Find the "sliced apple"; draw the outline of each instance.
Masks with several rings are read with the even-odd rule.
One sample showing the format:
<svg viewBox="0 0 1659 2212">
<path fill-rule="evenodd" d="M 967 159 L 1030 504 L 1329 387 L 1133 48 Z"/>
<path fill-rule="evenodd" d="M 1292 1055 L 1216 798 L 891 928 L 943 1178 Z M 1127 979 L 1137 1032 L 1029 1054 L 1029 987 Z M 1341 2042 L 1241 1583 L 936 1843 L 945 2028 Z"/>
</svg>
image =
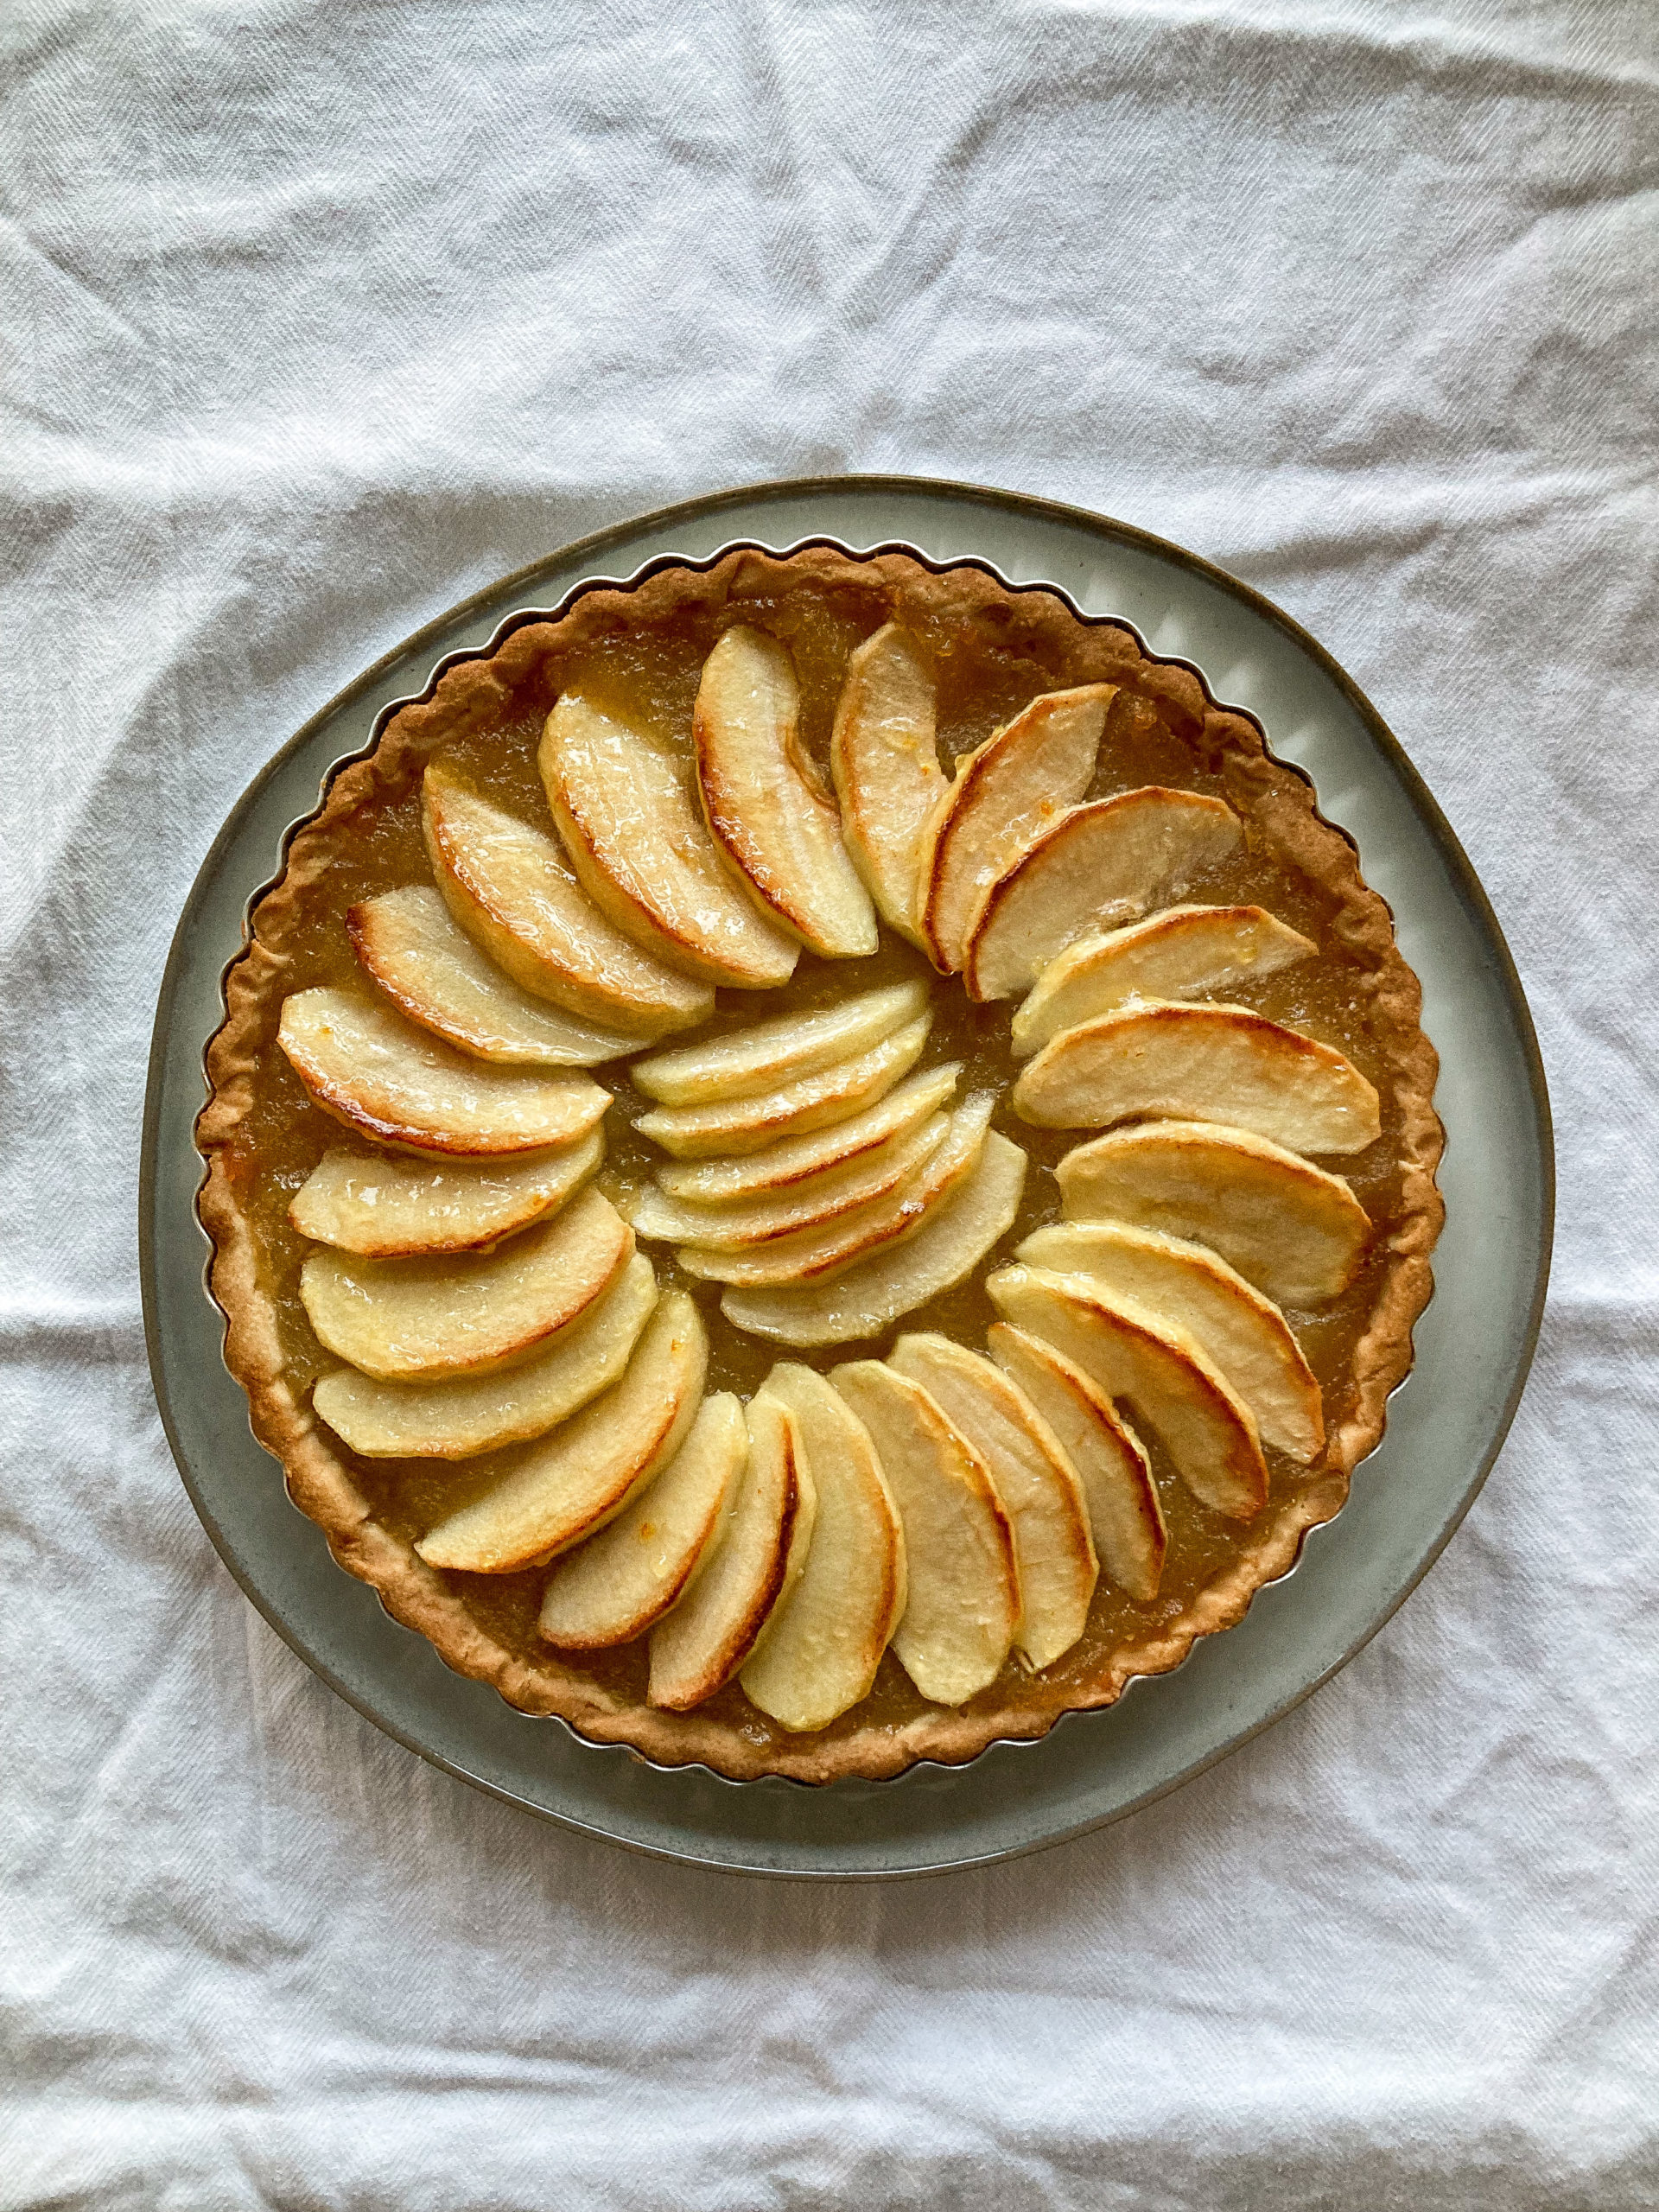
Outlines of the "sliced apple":
<svg viewBox="0 0 1659 2212">
<path fill-rule="evenodd" d="M 771 988 L 789 979 L 799 954 L 794 940 L 766 918 L 729 875 L 696 812 L 681 766 L 643 733 L 575 693 L 559 698 L 546 722 L 537 760 L 554 821 L 582 887 L 616 926 L 671 967 L 708 983 L 741 988 Z"/>
<path fill-rule="evenodd" d="M 1118 920 L 1184 888 L 1194 875 L 1237 852 L 1243 842 L 1243 827 L 1233 810 L 1218 798 L 1152 785 L 1071 810 L 1034 841 L 988 889 L 971 924 L 963 969 L 969 996 L 989 1001 L 1026 991 L 1062 950 L 1106 917 Z"/>
<path fill-rule="evenodd" d="M 740 1401 L 730 1393 L 706 1397 L 675 1458 L 619 1516 L 557 1562 L 546 1589 L 539 1618 L 540 1634 L 560 1647 L 575 1649 L 605 1649 L 645 1634 L 681 1598 L 719 1548 L 748 1454 L 747 1433 Z"/>
<path fill-rule="evenodd" d="M 1040 1228 L 1016 1248 L 1015 1259 L 1052 1273 L 1081 1274 L 1174 1321 L 1197 1341 L 1254 1414 L 1262 1439 L 1301 1464 L 1310 1464 L 1324 1447 L 1325 1432 L 1320 1389 L 1281 1311 L 1216 1254 L 1200 1244 L 1116 1223 L 1071 1224 Z"/>
<path fill-rule="evenodd" d="M 414 1548 L 431 1566 L 476 1573 L 503 1573 L 544 1563 L 604 1527 L 673 1459 L 696 1415 L 707 1368 L 707 1338 L 695 1306 L 684 1293 L 671 1292 L 660 1298 L 620 1381 L 543 1439 L 518 1448 L 489 1488 L 432 1529 Z"/>
<path fill-rule="evenodd" d="M 1068 1219 L 1115 1218 L 1202 1243 L 1214 1249 L 1268 1295 L 1295 1308 L 1333 1300 L 1354 1281 L 1370 1241 L 1372 1224 L 1346 1182 L 1256 1134 L 1205 1123 L 1170 1120 L 1147 1122 L 1109 1133 L 1067 1154 L 1056 1170 Z"/>
<path fill-rule="evenodd" d="M 882 917 L 894 928 L 926 950 L 919 919 L 919 861 L 925 826 L 948 787 L 938 759 L 936 681 L 918 645 L 899 626 L 888 623 L 854 650 L 837 708 L 831 745 L 831 771 L 840 807 L 842 838 Z"/>
<path fill-rule="evenodd" d="M 870 899 L 843 844 L 838 811 L 799 740 L 799 694 L 793 663 L 780 642 L 745 624 L 726 630 L 704 664 L 694 713 L 694 734 L 704 814 L 710 833 L 774 922 L 826 958 L 868 956 L 877 949 L 878 930 Z"/>
<path fill-rule="evenodd" d="M 1135 998 L 1186 1000 L 1281 969 L 1316 952 L 1315 944 L 1259 907 L 1185 906 L 1170 908 L 1128 926 L 1086 936 L 1069 944 L 1046 966 L 1013 1020 L 1012 1039 L 1015 1057 L 1026 1058 L 1062 1031 L 1116 1009 Z"/>
<path fill-rule="evenodd" d="M 660 1053 L 636 1062 L 629 1073 L 635 1086 L 664 1105 L 680 1107 L 753 1096 L 861 1054 L 928 1012 L 927 984 L 918 980 L 876 989 L 810 1013 L 785 1016 L 739 1029 L 711 1041 Z"/>
<path fill-rule="evenodd" d="M 994 1130 L 987 1136 L 976 1166 L 953 1196 L 931 1215 L 915 1236 L 822 1285 L 804 1288 L 726 1289 L 721 1310 L 734 1325 L 769 1339 L 802 1347 L 843 1344 L 876 1337 L 904 1315 L 953 1287 L 971 1273 L 1012 1225 L 1019 1209 L 1027 1165 L 1023 1151 Z"/>
<path fill-rule="evenodd" d="M 782 1363 L 770 1372 L 760 1395 L 779 1402 L 792 1416 L 817 1503 L 811 1541 L 799 1581 L 774 1610 L 762 1645 L 743 1667 L 740 1681 L 752 1702 L 785 1728 L 798 1732 L 822 1728 L 868 1694 L 883 1652 L 905 1608 L 907 1586 L 902 1528 L 868 1433 L 823 1378 L 804 1366 Z"/>
<path fill-rule="evenodd" d="M 701 1106 L 656 1108 L 637 1120 L 636 1128 L 678 1159 L 756 1151 L 783 1138 L 804 1134 L 849 1118 L 884 1095 L 913 1065 L 925 1046 L 931 1020 L 931 1013 L 905 1025 L 865 1052 L 755 1096 L 718 1101 Z"/>
<path fill-rule="evenodd" d="M 1090 1279 L 1014 1265 L 990 1274 L 985 1287 L 1006 1319 L 1057 1346 L 1115 1400 L 1125 1397 L 1162 1440 L 1183 1480 L 1200 1501 L 1230 1518 L 1250 1520 L 1266 1502 L 1268 1477 L 1253 1414 L 1194 1338 L 1173 1319 L 1106 1290 Z"/>
<path fill-rule="evenodd" d="M 297 1192 L 289 1209 L 289 1222 L 300 1235 L 369 1257 L 465 1251 L 492 1244 L 556 1211 L 598 1167 L 605 1154 L 602 1133 L 595 1128 L 568 1146 L 546 1152 L 479 1164 L 420 1162 L 384 1151 L 369 1155 L 330 1150 Z"/>
<path fill-rule="evenodd" d="M 379 988 L 412 1020 L 466 1052 L 498 1063 L 552 1065 L 593 1065 L 638 1049 L 648 1037 L 596 1028 L 523 990 L 481 952 L 454 921 L 438 891 L 429 886 L 412 885 L 355 905 L 346 914 L 347 931 L 360 963 Z"/>
<path fill-rule="evenodd" d="M 744 1251 L 683 1246 L 678 1255 L 682 1268 L 696 1277 L 750 1287 L 826 1281 L 899 1245 L 918 1233 L 928 1218 L 965 1183 L 980 1155 L 995 1102 L 995 1094 L 984 1093 L 966 1101 L 950 1118 L 948 1133 L 907 1181 L 890 1195 L 869 1201 L 824 1224 Z"/>
<path fill-rule="evenodd" d="M 480 1159 L 519 1154 L 573 1141 L 594 1128 L 611 1103 L 609 1094 L 586 1075 L 549 1076 L 492 1065 L 454 1051 L 361 990 L 319 986 L 291 995 L 283 1003 L 277 1041 L 315 1103 L 334 1119 L 376 1141 L 432 1155 Z"/>
<path fill-rule="evenodd" d="M 385 1381 L 428 1381 L 451 1375 L 483 1375 L 528 1357 L 591 1308 L 621 1273 L 634 1251 L 633 1231 L 603 1196 L 590 1187 L 543 1226 L 533 1228 L 488 1255 L 372 1260 L 325 1249 L 307 1257 L 299 1286 L 306 1312 L 321 1344 L 364 1372 Z"/>
<path fill-rule="evenodd" d="M 1211 1122 L 1253 1130 L 1298 1152 L 1340 1154 L 1361 1151 L 1376 1141 L 1381 1129 L 1378 1093 L 1339 1051 L 1240 1006 L 1154 1001 L 1135 1005 L 1059 1033 L 1030 1062 L 1014 1087 L 1014 1105 L 1023 1118 L 1042 1127 L 1101 1128 L 1135 1116 Z"/>
<path fill-rule="evenodd" d="M 713 991 L 643 949 L 607 918 L 582 888 L 556 839 L 487 800 L 451 766 L 440 760 L 427 766 L 423 786 L 423 830 L 438 888 L 456 921 L 505 973 L 525 989 L 599 1027 L 654 1035 L 699 1023 L 713 1011 Z"/>
<path fill-rule="evenodd" d="M 557 1334 L 546 1350 L 509 1369 L 426 1383 L 379 1381 L 349 1367 L 320 1379 L 312 1396 L 315 1411 L 352 1449 L 366 1457 L 467 1458 L 543 1434 L 619 1380 L 658 1299 L 652 1268 L 645 1255 L 636 1254 L 590 1309 Z"/>
<path fill-rule="evenodd" d="M 1081 1480 L 1099 1562 L 1110 1580 L 1141 1603 L 1157 1596 L 1167 1543 L 1166 1522 L 1145 1449 L 1101 1388 L 1051 1344 L 1001 1321 L 987 1331 L 987 1345 L 993 1359 L 1023 1390 L 1055 1436 Z"/>
<path fill-rule="evenodd" d="M 961 1706 L 995 1678 L 1007 1656 L 1020 1613 L 1014 1541 L 1008 1518 L 985 1466 L 928 1392 L 880 1360 L 844 1363 L 832 1371 L 830 1382 L 869 1433 L 902 1524 L 907 1576 L 907 1602 L 893 1638 L 893 1649 L 921 1695 L 944 1706 Z"/>
<path fill-rule="evenodd" d="M 986 893 L 1027 849 L 1088 786 L 1115 686 L 1095 684 L 1041 696 L 958 764 L 955 779 L 938 799 L 922 840 L 920 918 L 925 941 L 937 965 L 948 972 L 961 969 L 971 924 Z"/>
<path fill-rule="evenodd" d="M 916 1074 L 855 1115 L 813 1133 L 778 1141 L 752 1154 L 680 1163 L 664 1163 L 656 1169 L 658 1185 L 671 1198 L 703 1205 L 726 1205 L 803 1190 L 920 1127 L 951 1097 L 961 1074 L 960 1063 L 950 1063 Z"/>
<path fill-rule="evenodd" d="M 734 1678 L 760 1645 L 770 1623 L 800 1579 L 810 1551 L 817 1510 L 816 1493 L 792 1417 L 782 1404 L 760 1394 L 747 1408 L 747 1458 L 721 1547 L 685 1597 L 652 1630 L 650 1644 L 649 1701 L 658 1707 L 683 1712 L 705 1700 Z"/>
<path fill-rule="evenodd" d="M 1084 1631 L 1098 1574 L 1098 1563 L 1081 1479 L 1052 1429 L 1018 1384 L 989 1362 L 941 1334 L 920 1333 L 901 1337 L 887 1358 L 893 1369 L 926 1391 L 985 1465 L 1011 1525 L 1020 1606 L 1014 1647 L 1033 1671 L 1046 1669 L 1074 1644 Z"/>
</svg>

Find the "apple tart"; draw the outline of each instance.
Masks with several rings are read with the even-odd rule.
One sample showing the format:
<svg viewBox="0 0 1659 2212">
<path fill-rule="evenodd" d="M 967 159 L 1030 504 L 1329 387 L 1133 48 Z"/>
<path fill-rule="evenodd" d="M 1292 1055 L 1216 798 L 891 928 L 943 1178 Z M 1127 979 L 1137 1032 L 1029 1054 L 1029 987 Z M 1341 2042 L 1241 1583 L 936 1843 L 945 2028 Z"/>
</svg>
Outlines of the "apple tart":
<svg viewBox="0 0 1659 2212">
<path fill-rule="evenodd" d="M 815 546 L 783 557 L 748 550 L 585 591 L 447 671 L 334 779 L 256 912 L 208 1056 L 201 1198 L 229 1363 L 295 1501 L 395 1617 L 515 1706 L 670 1766 L 700 1761 L 727 1777 L 876 1778 L 1041 1733 L 1230 1625 L 1342 1503 L 1409 1361 L 1440 1216 L 1433 1057 L 1388 911 L 1310 789 L 1187 665 L 1147 656 L 1128 628 L 984 571 Z"/>
</svg>

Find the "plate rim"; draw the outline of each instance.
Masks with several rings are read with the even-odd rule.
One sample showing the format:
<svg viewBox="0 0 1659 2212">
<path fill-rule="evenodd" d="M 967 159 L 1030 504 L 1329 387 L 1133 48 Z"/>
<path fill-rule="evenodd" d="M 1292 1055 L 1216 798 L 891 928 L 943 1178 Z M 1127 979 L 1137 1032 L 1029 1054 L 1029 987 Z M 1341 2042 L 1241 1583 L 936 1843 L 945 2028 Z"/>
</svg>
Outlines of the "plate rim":
<svg viewBox="0 0 1659 2212">
<path fill-rule="evenodd" d="M 945 478 L 861 473 L 761 480 L 724 488 L 632 517 L 569 542 L 469 594 L 388 649 L 320 706 L 257 769 L 237 798 L 200 859 L 168 947 L 148 1057 L 138 1188 L 138 1242 L 144 1334 L 152 1387 L 167 1440 L 191 1506 L 236 1584 L 294 1653 L 364 1718 L 416 1756 L 489 1796 L 558 1827 L 668 1862 L 776 1879 L 861 1881 L 914 1878 L 1020 1858 L 1125 1818 L 1185 1785 L 1280 1721 L 1341 1671 L 1397 1612 L 1440 1558 L 1479 1494 L 1511 1428 L 1537 1350 L 1552 1257 L 1556 1190 L 1553 1122 L 1543 1060 L 1521 978 L 1490 899 L 1456 833 L 1402 743 L 1366 694 L 1323 645 L 1274 601 L 1217 564 L 1166 537 L 1097 511 L 1018 492 Z M 156 1212 L 165 1071 L 174 1005 L 192 954 L 187 939 L 200 898 L 267 787 L 335 716 L 441 638 L 556 569 L 581 571 L 558 592 L 561 604 L 608 578 L 594 567 L 610 548 L 753 503 L 849 495 L 931 495 L 1059 524 L 1147 553 L 1208 583 L 1278 630 L 1332 683 L 1384 758 L 1395 782 L 1449 869 L 1496 962 L 1501 996 L 1527 1071 L 1535 1128 L 1539 1205 L 1537 1252 L 1525 1326 L 1488 1440 L 1460 1497 L 1385 1608 L 1319 1673 L 1261 1716 L 1129 1802 L 1008 1847 L 899 1867 L 746 1866 L 611 1831 L 529 1798 L 448 1756 L 378 1711 L 313 1649 L 244 1567 L 234 1541 L 202 1494 L 176 1419 L 165 1362 L 157 1274 Z M 388 715 L 410 697 L 424 697 L 444 667 L 486 654 L 523 611 L 509 604 L 482 645 L 439 653 L 421 684 L 378 711 L 363 747 L 339 754 L 324 772 L 321 785 L 376 741 Z M 247 918 L 273 877 L 251 887 L 244 902 L 244 942 L 220 968 L 224 975 L 245 950 Z M 938 1765 L 925 1761 L 875 1787 L 888 1790 Z M 583 1751 L 617 1751 L 567 1731 Z M 988 554 L 955 556 L 1003 573 Z M 633 565 L 644 570 L 674 556 L 653 552 Z M 790 533 L 791 544 L 834 532 Z M 708 1772 L 733 1790 L 755 1787 Z M 285 845 L 309 809 L 282 834 Z M 1001 1748 L 1035 1750 L 1044 1739 Z"/>
</svg>

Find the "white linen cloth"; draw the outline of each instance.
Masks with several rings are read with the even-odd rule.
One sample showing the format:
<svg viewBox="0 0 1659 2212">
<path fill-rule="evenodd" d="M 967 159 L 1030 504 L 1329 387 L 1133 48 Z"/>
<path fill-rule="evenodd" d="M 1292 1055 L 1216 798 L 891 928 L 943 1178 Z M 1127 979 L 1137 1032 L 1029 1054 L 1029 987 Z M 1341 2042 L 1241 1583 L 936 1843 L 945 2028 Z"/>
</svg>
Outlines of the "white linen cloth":
<svg viewBox="0 0 1659 2212">
<path fill-rule="evenodd" d="M 4 661 L 0 1357 L 3 1678 L 0 1850 L 0 2206 L 800 2212 L 830 2206 L 1215 2212 L 1611 2212 L 1659 2202 L 1658 1508 L 1659 1131 L 1655 1122 L 1658 41 L 1651 0 L 624 0 L 602 10 L 487 0 L 15 0 L 0 12 L 0 651 Z M 1306 1707 L 1207 1777 L 1125 1824 L 1022 1864 L 905 1886 L 817 1889 L 695 1874 L 578 1842 L 472 1793 L 391 1745 L 311 1677 L 240 1597 L 192 1516 L 157 1423 L 143 1362 L 132 1227 L 146 1046 L 168 933 L 202 853 L 244 784 L 294 726 L 390 644 L 467 592 L 592 527 L 725 482 L 847 468 L 964 476 L 1096 506 L 1191 545 L 1268 591 L 1338 652 L 1403 737 L 1483 873 L 1530 990 L 1554 1092 L 1563 1177 L 1554 1294 L 1529 1395 L 1497 1473 L 1440 1566 L 1367 1652 Z"/>
</svg>

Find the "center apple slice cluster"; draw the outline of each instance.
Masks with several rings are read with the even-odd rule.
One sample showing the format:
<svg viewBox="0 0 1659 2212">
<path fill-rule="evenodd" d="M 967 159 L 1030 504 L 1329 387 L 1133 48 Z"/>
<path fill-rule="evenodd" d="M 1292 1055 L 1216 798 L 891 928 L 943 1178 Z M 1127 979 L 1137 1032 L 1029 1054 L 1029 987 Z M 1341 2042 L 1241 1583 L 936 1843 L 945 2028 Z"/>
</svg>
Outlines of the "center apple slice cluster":
<svg viewBox="0 0 1659 2212">
<path fill-rule="evenodd" d="M 425 771 L 422 821 L 434 879 L 364 901 L 346 918 L 362 982 L 296 993 L 283 1006 L 278 1040 L 315 1104 L 370 1147 L 328 1153 L 292 1202 L 292 1224 L 314 1243 L 299 1287 L 318 1341 L 342 1363 L 315 1386 L 315 1414 L 359 1454 L 459 1462 L 453 1505 L 416 1547 L 434 1569 L 485 1575 L 549 1567 L 541 1632 L 575 1653 L 648 1637 L 651 1702 L 688 1711 L 733 1681 L 785 1729 L 819 1729 L 865 1698 L 889 1646 L 924 1698 L 959 1706 L 1004 1667 L 1050 1668 L 1082 1637 L 1101 1577 L 1140 1604 L 1156 1599 L 1168 1539 L 1145 1432 L 1197 1501 L 1240 1523 L 1266 1503 L 1270 1450 L 1306 1466 L 1324 1449 L 1321 1396 L 1286 1313 L 1337 1297 L 1358 1269 L 1370 1226 L 1347 1185 L 1305 1155 L 1355 1153 L 1377 1135 L 1376 1094 L 1339 1052 L 1215 995 L 1317 950 L 1262 907 L 1169 904 L 1240 846 L 1241 823 L 1222 800 L 1154 786 L 1088 802 L 1114 687 L 1096 683 L 1038 697 L 944 777 L 932 674 L 917 642 L 890 624 L 853 653 L 833 733 L 833 798 L 798 745 L 795 671 L 779 642 L 738 624 L 704 665 L 690 774 L 641 731 L 578 690 L 555 703 L 538 753 L 552 830 L 511 813 L 442 757 Z M 718 1284 L 728 1324 L 792 1348 L 868 1343 L 976 1271 L 1017 1218 L 1028 1163 L 954 1065 L 925 1067 L 931 988 L 904 982 L 687 1045 L 660 1041 L 709 1019 L 716 987 L 763 991 L 788 979 L 803 945 L 831 958 L 874 951 L 879 914 L 980 1001 L 1014 998 L 1014 1109 L 1033 1125 L 1101 1131 L 1058 1166 L 1065 1219 L 1031 1234 L 985 1284 L 1001 1315 L 981 1352 L 925 1330 L 827 1375 L 783 1360 L 747 1403 L 706 1389 L 708 1338 L 691 1297 L 661 1287 L 639 1240 L 674 1244 L 683 1274 Z M 624 1214 L 594 1187 L 609 1093 L 582 1070 L 635 1054 L 630 1076 L 652 1104 L 636 1125 L 666 1155 Z"/>
</svg>

